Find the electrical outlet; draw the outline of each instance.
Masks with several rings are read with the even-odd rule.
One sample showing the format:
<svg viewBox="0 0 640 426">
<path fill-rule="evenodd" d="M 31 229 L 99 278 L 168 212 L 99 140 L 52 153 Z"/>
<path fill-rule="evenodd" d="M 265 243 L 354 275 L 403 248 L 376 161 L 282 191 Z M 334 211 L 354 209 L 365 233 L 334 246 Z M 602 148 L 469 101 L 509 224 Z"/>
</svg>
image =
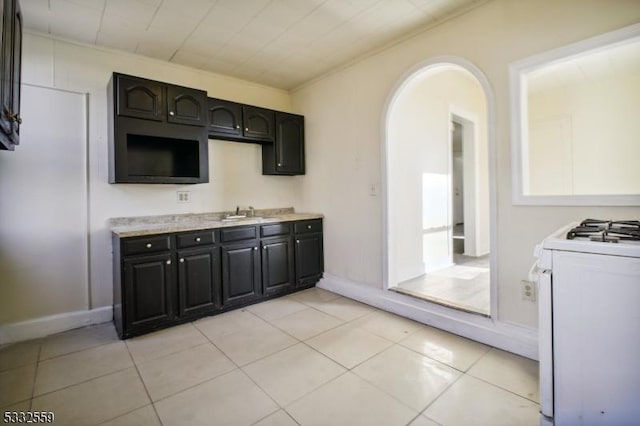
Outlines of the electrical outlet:
<svg viewBox="0 0 640 426">
<path fill-rule="evenodd" d="M 536 286 L 535 282 L 527 280 L 521 280 L 522 290 L 522 299 L 527 301 L 536 302 L 537 297 L 536 290 Z"/>
<path fill-rule="evenodd" d="M 191 201 L 190 191 L 177 191 L 177 202 L 180 203 L 190 203 Z"/>
<path fill-rule="evenodd" d="M 371 183 L 369 189 L 369 195 L 373 197 L 377 196 L 378 191 L 377 190 L 377 186 L 375 183 Z"/>
</svg>

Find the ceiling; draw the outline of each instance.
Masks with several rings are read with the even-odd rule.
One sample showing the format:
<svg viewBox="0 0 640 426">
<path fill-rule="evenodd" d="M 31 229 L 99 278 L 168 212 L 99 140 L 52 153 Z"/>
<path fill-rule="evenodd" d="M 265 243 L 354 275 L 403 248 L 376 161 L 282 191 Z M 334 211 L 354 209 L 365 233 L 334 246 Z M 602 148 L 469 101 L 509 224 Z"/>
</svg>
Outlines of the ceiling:
<svg viewBox="0 0 640 426">
<path fill-rule="evenodd" d="M 597 84 L 610 79 L 635 78 L 640 75 L 640 36 L 632 40 L 605 47 L 550 64 L 546 64 L 539 68 L 526 74 L 528 94 L 532 95 L 585 84 Z"/>
<path fill-rule="evenodd" d="M 81 42 L 130 52 L 174 63 L 232 76 L 283 89 L 291 89 L 355 58 L 413 32 L 481 3 L 487 0 L 21 0 L 25 28 L 32 31 Z"/>
</svg>

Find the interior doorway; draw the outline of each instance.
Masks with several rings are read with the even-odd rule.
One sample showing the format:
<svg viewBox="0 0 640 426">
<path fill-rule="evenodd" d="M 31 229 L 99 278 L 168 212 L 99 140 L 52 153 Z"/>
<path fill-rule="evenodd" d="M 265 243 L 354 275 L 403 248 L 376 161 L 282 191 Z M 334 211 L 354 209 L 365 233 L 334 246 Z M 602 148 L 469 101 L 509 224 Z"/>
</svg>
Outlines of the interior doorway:
<svg viewBox="0 0 640 426">
<path fill-rule="evenodd" d="M 390 107 L 387 131 L 388 144 L 387 173 L 389 289 L 456 309 L 486 316 L 491 316 L 490 220 L 487 100 L 482 85 L 473 74 L 461 66 L 450 64 L 439 64 L 414 75 L 403 87 Z"/>
<path fill-rule="evenodd" d="M 452 134 L 451 138 L 452 173 L 452 210 L 453 222 L 452 243 L 453 255 L 463 255 L 465 250 L 464 209 L 464 167 L 463 144 L 463 125 L 452 117 L 451 126 L 451 130 Z"/>
</svg>

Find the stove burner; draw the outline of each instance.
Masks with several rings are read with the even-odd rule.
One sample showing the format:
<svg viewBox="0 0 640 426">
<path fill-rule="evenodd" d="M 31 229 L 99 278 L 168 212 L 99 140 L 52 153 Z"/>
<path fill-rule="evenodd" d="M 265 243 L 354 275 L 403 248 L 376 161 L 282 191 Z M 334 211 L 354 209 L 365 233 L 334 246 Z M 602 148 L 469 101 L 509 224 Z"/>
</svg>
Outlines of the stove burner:
<svg viewBox="0 0 640 426">
<path fill-rule="evenodd" d="M 591 219 L 587 219 L 581 222 L 579 226 L 570 230 L 567 234 L 567 239 L 584 238 L 588 238 L 592 241 L 609 242 L 617 243 L 621 240 L 627 240 L 640 241 L 640 221 L 636 220 L 628 220 L 618 221 Z"/>
</svg>

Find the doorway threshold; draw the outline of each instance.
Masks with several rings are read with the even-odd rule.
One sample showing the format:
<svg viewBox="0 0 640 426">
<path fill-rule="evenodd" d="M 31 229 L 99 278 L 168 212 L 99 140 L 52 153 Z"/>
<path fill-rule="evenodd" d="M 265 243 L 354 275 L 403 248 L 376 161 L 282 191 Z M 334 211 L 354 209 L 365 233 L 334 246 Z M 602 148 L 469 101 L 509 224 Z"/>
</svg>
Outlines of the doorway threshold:
<svg viewBox="0 0 640 426">
<path fill-rule="evenodd" d="M 391 291 L 418 299 L 433 303 L 449 308 L 487 318 L 492 318 L 489 312 L 478 311 L 478 308 L 458 303 L 453 302 L 449 300 L 443 299 L 416 291 L 409 289 L 398 287 L 392 287 L 387 290 Z"/>
</svg>

